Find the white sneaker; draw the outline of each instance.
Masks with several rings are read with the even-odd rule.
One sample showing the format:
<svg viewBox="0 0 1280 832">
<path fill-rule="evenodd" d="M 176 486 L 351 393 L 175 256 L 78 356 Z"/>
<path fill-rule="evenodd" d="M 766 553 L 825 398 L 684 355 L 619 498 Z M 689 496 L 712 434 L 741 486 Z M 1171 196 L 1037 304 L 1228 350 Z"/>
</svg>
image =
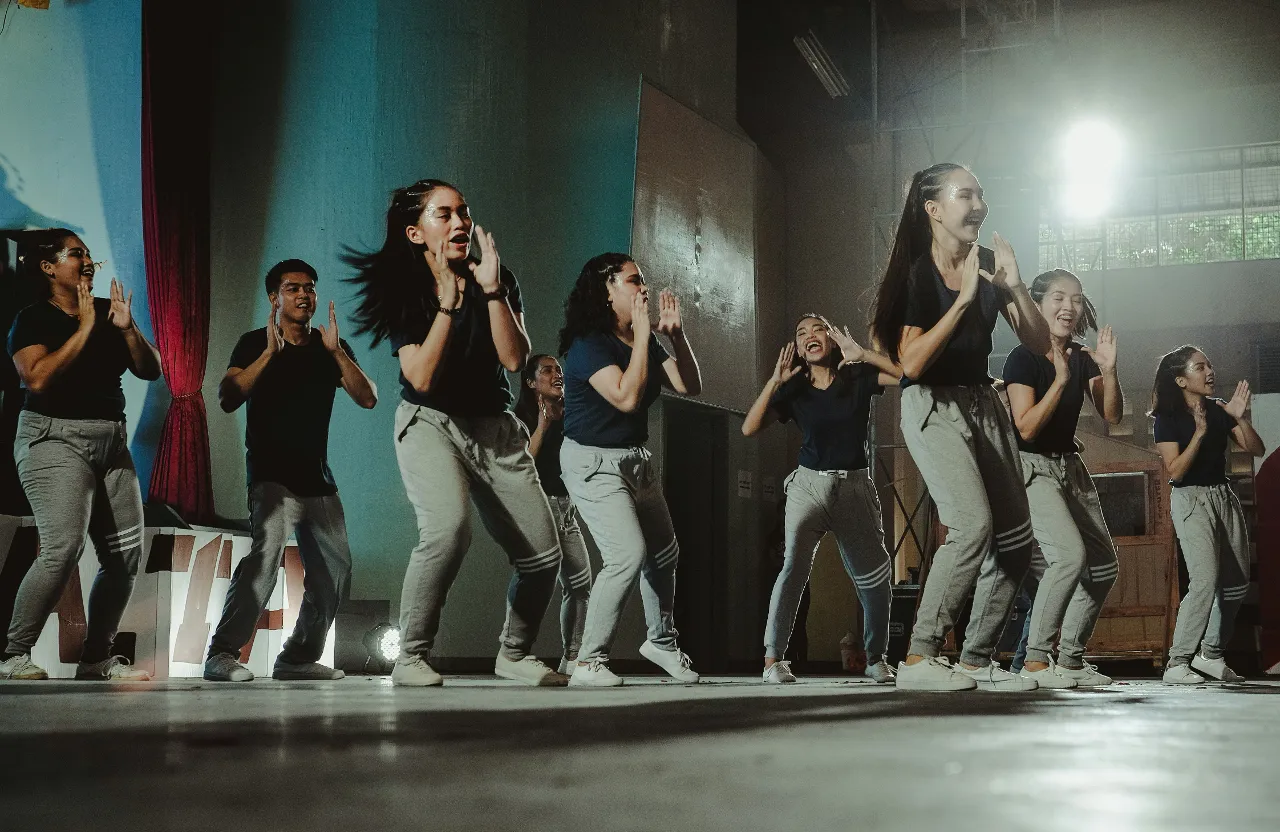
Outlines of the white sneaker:
<svg viewBox="0 0 1280 832">
<path fill-rule="evenodd" d="M 1038 688 L 1051 689 L 1075 689 L 1079 683 L 1075 680 L 1063 674 L 1062 669 L 1057 666 L 1052 657 L 1047 662 L 1048 666 L 1042 670 L 1030 671 L 1024 666 L 1019 673 L 1020 677 L 1034 681 Z"/>
<path fill-rule="evenodd" d="M 1186 665 L 1171 665 L 1165 671 L 1162 677 L 1162 681 L 1166 684 L 1177 685 L 1195 685 L 1202 684 L 1205 679 Z"/>
<path fill-rule="evenodd" d="M 569 679 L 568 686 L 614 687 L 623 685 L 623 679 L 610 671 L 606 663 L 598 658 L 586 664 L 578 664 Z"/>
<path fill-rule="evenodd" d="M 32 661 L 30 654 L 20 654 L 0 663 L 0 679 L 23 680 L 44 680 L 49 678 L 47 672 Z"/>
<path fill-rule="evenodd" d="M 691 669 L 691 659 L 680 650 L 668 651 L 656 647 L 647 639 L 638 650 L 642 656 L 660 667 L 676 680 L 685 683 L 697 683 L 700 678 L 699 674 Z"/>
<path fill-rule="evenodd" d="M 442 676 L 432 668 L 425 658 L 416 655 L 406 659 L 402 658 L 397 660 L 391 674 L 393 684 L 397 686 L 425 687 L 430 686 L 440 686 L 444 683 Z"/>
<path fill-rule="evenodd" d="M 787 684 L 794 683 L 798 680 L 791 671 L 789 661 L 776 661 L 763 671 L 762 677 L 763 683 L 776 684 Z"/>
<path fill-rule="evenodd" d="M 894 683 L 896 676 L 894 671 L 883 658 L 874 664 L 869 664 L 865 670 L 864 675 L 877 683 L 888 684 Z"/>
<path fill-rule="evenodd" d="M 898 689 L 924 691 L 952 691 L 973 690 L 978 686 L 975 680 L 957 671 L 945 657 L 932 657 L 912 665 L 900 663 L 897 669 L 895 684 Z"/>
<path fill-rule="evenodd" d="M 1077 669 L 1064 667 L 1060 665 L 1055 665 L 1057 673 L 1061 676 L 1075 681 L 1078 687 L 1106 686 L 1112 684 L 1114 680 L 1110 677 L 1098 671 L 1097 667 L 1085 661 L 1082 668 Z"/>
<path fill-rule="evenodd" d="M 94 663 L 79 663 L 75 678 L 81 680 L 124 682 L 146 682 L 151 680 L 151 673 L 132 666 L 128 660 L 120 656 L 112 656 L 102 661 Z"/>
<path fill-rule="evenodd" d="M 975 681 L 978 689 L 991 691 L 1006 692 L 1024 692 L 1036 690 L 1038 685 L 1035 679 L 1026 677 L 1003 669 L 998 662 L 992 661 L 987 666 L 970 670 L 962 665 L 957 665 L 955 669 L 959 673 Z"/>
<path fill-rule="evenodd" d="M 297 664 L 287 663 L 277 659 L 273 668 L 272 678 L 276 680 L 301 681 L 335 681 L 345 678 L 344 671 L 332 668 L 317 662 L 315 663 Z"/>
<path fill-rule="evenodd" d="M 1194 670 L 1214 680 L 1233 683 L 1245 681 L 1245 678 L 1226 665 L 1224 658 L 1210 659 L 1198 653 L 1192 658 L 1191 666 Z"/>
<path fill-rule="evenodd" d="M 577 665 L 577 659 L 566 656 L 564 656 L 558 666 L 558 673 L 567 677 L 571 676 Z"/>
<path fill-rule="evenodd" d="M 246 682 L 251 681 L 256 677 L 251 671 L 238 662 L 232 654 L 218 653 L 209 656 L 204 663 L 203 676 L 204 680 L 215 681 Z"/>
<path fill-rule="evenodd" d="M 569 683 L 567 676 L 557 672 L 533 656 L 528 656 L 518 661 L 511 660 L 499 654 L 495 661 L 494 673 L 499 677 L 521 682 L 533 686 L 565 686 Z"/>
</svg>

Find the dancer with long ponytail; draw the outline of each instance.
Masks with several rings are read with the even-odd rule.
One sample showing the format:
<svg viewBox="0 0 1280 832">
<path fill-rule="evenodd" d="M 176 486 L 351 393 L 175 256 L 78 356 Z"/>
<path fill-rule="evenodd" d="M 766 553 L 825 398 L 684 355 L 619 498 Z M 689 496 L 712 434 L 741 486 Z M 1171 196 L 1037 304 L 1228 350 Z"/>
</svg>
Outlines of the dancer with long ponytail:
<svg viewBox="0 0 1280 832">
<path fill-rule="evenodd" d="M 1123 394 L 1118 380 L 1116 339 L 1109 326 L 1099 330 L 1096 349 L 1091 350 L 1073 339 L 1098 328 L 1096 311 L 1075 274 L 1059 269 L 1039 275 L 1029 289 L 1049 328 L 1052 344 L 1048 354 L 1036 354 L 1023 345 L 1017 345 L 1007 358 L 1003 373 L 1018 440 L 1034 532 L 1039 545 L 1033 557 L 1028 583 L 1038 582 L 1030 617 L 1025 660 L 1020 673 L 1045 688 L 1109 685 L 1112 681 L 1084 659 L 1084 650 L 1119 570 L 1115 547 L 1105 521 L 1093 481 L 1078 452 L 1075 433 L 1083 402 L 1090 401 L 1103 419 L 1117 425 L 1123 413 Z M 1061 630 L 1057 662 L 1051 654 L 1053 640 Z M 985 569 L 980 583 L 991 574 Z"/>
<path fill-rule="evenodd" d="M 899 380 L 900 370 L 885 356 L 858 344 L 847 331 L 831 326 L 825 317 L 807 313 L 797 323 L 794 340 L 782 349 L 773 372 L 742 423 L 743 435 L 752 436 L 772 422 L 794 420 L 804 435 L 797 468 L 782 487 L 786 496 L 784 565 L 774 584 L 765 633 L 764 682 L 789 683 L 797 681 L 785 658 L 801 598 L 810 578 L 817 549 L 826 532 L 834 532 L 845 569 L 855 586 L 863 611 L 863 631 L 868 677 L 880 683 L 894 682 L 894 673 L 883 658 L 887 648 L 891 598 L 892 563 L 884 544 L 880 504 L 865 452 L 871 398 Z"/>
<path fill-rule="evenodd" d="M 987 210 L 981 187 L 971 172 L 959 165 L 944 162 L 914 174 L 889 261 L 877 298 L 873 321 L 874 338 L 902 368 L 901 425 L 905 441 L 947 528 L 947 540 L 935 553 L 919 605 L 908 654 L 897 670 L 897 686 L 904 689 L 943 691 L 972 689 L 1033 690 L 1037 683 L 1002 669 L 990 657 L 1030 562 L 1033 534 L 1016 441 L 1007 410 L 993 388 L 987 367 L 996 319 L 1002 313 L 1022 342 L 1037 355 L 1050 351 L 1048 328 L 1022 281 L 1012 247 L 996 234 L 994 258 L 976 244 Z M 977 589 L 960 665 L 953 666 L 939 655 L 946 635 L 954 625 L 994 540 L 996 551 L 996 575 Z"/>
<path fill-rule="evenodd" d="M 547 496 L 557 527 L 562 553 L 560 576 L 562 595 L 560 617 L 563 651 L 559 672 L 567 675 L 573 672 L 581 645 L 592 580 L 588 551 L 578 519 L 578 513 L 562 480 L 560 455 L 563 444 L 564 376 L 562 368 L 554 356 L 538 354 L 528 358 L 521 380 L 522 384 L 515 411 L 530 431 L 529 450 L 535 461 L 542 487 Z"/>
<path fill-rule="evenodd" d="M 659 479 L 644 445 L 648 436 L 648 410 L 665 386 L 683 395 L 695 396 L 701 392 L 701 371 L 684 332 L 678 299 L 669 290 L 661 292 L 659 321 L 651 325 L 648 288 L 637 264 L 626 254 L 608 253 L 587 261 L 565 305 L 565 324 L 560 333 L 560 349 L 564 359 L 565 387 L 564 443 L 561 452 L 563 480 L 599 548 L 603 564 L 589 602 L 581 651 L 569 684 L 576 686 L 618 686 L 624 681 L 608 668 L 610 652 L 625 603 L 639 580 L 648 633 L 639 653 L 679 681 L 690 683 L 700 680 L 687 655 L 680 650 L 674 620 L 674 600 L 679 547 Z M 657 332 L 669 337 L 675 354 L 671 356 L 657 340 Z"/>
<path fill-rule="evenodd" d="M 1237 682 L 1243 679 L 1225 663 L 1224 651 L 1234 628 L 1234 620 L 1249 586 L 1250 554 L 1245 518 L 1226 475 L 1225 458 L 1229 440 L 1257 458 L 1265 454 L 1265 446 L 1246 415 L 1252 397 L 1247 381 L 1239 381 L 1229 402 L 1214 397 L 1216 378 L 1211 362 L 1198 347 L 1185 345 L 1161 357 L 1156 374 L 1151 411 L 1156 447 L 1169 473 L 1171 485 L 1171 515 L 1190 583 L 1179 607 L 1172 644 L 1163 681 L 1170 684 L 1200 684 L 1205 676 L 1218 681 Z"/>
<path fill-rule="evenodd" d="M 513 401 L 504 371 L 520 372 L 530 351 L 519 287 L 514 275 L 501 265 L 493 237 L 474 223 L 461 191 L 445 181 L 426 179 L 395 191 L 386 218 L 386 237 L 381 249 L 367 253 L 349 252 L 347 260 L 360 271 L 353 281 L 359 288 L 358 333 L 372 333 L 374 345 L 388 339 L 400 364 L 401 399 L 395 415 L 393 440 L 407 495 L 416 515 L 420 538 L 409 559 L 401 600 L 401 652 L 391 676 L 396 685 L 436 686 L 443 680 L 428 661 L 446 596 L 471 542 L 470 502 L 515 568 L 494 674 L 532 685 L 564 685 L 568 680 L 530 654 L 554 589 L 561 558 L 555 524 L 528 448 L 527 430 L 508 409 Z M 471 258 L 473 235 L 481 251 L 480 263 Z"/>
</svg>

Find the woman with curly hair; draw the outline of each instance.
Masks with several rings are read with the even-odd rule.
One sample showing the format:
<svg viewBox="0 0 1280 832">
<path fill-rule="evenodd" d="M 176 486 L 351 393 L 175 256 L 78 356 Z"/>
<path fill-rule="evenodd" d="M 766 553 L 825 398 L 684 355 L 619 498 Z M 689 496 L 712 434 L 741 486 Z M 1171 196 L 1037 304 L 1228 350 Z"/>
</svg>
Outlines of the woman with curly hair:
<svg viewBox="0 0 1280 832">
<path fill-rule="evenodd" d="M 401 600 L 401 652 L 391 676 L 395 685 L 438 686 L 443 680 L 428 662 L 446 596 L 469 547 L 471 534 L 470 502 L 475 504 L 487 529 L 505 550 L 515 570 L 507 595 L 507 612 L 495 665 L 495 675 L 533 685 L 564 685 L 568 680 L 530 654 L 554 589 L 562 555 L 554 521 L 539 481 L 524 425 L 508 410 L 512 399 L 504 371 L 519 372 L 530 351 L 519 286 L 513 274 L 500 263 L 493 237 L 472 221 L 469 206 L 456 186 L 429 178 L 395 191 L 387 216 L 383 248 L 370 253 L 348 252 L 347 260 L 360 271 L 353 281 L 359 288 L 358 332 L 373 334 L 373 345 L 388 339 L 399 360 L 402 392 L 394 423 L 395 449 L 406 491 L 417 518 L 420 538 L 409 559 Z M 472 258 L 473 235 L 481 251 L 479 263 Z"/>
<path fill-rule="evenodd" d="M 554 356 L 538 353 L 527 360 L 521 379 L 521 388 L 515 411 L 530 432 L 529 451 L 534 458 L 543 490 L 547 496 L 557 527 L 562 553 L 560 576 L 562 595 L 560 614 L 563 655 L 559 670 L 563 674 L 572 673 L 581 645 L 592 580 L 588 551 L 578 519 L 578 512 L 562 480 L 560 454 L 564 439 L 563 427 L 564 407 L 564 376 L 562 368 Z"/>
<path fill-rule="evenodd" d="M 1172 520 L 1190 580 L 1187 592 L 1179 606 L 1172 644 L 1163 681 L 1169 684 L 1197 684 L 1205 681 L 1200 674 L 1224 682 L 1243 681 L 1226 663 L 1223 654 L 1234 627 L 1234 618 L 1249 587 L 1250 553 L 1246 525 L 1241 506 L 1227 479 L 1225 459 L 1229 441 L 1256 457 L 1265 455 L 1265 446 L 1246 415 L 1252 397 L 1247 381 L 1239 381 L 1229 402 L 1214 397 L 1216 378 L 1212 364 L 1199 348 L 1187 344 L 1161 357 L 1155 380 L 1151 412 L 1156 447 L 1170 475 Z"/>
<path fill-rule="evenodd" d="M 623 607 L 639 579 L 649 635 L 639 652 L 679 681 L 694 683 L 700 678 L 678 645 L 673 618 L 676 570 L 679 548 L 661 486 L 644 443 L 648 437 L 648 410 L 665 386 L 682 395 L 696 396 L 702 390 L 699 367 L 683 331 L 678 298 L 668 290 L 661 293 L 657 331 L 669 337 L 676 354 L 670 355 L 659 342 L 651 324 L 648 289 L 639 267 L 627 254 L 608 253 L 587 261 L 566 303 L 566 321 L 559 338 L 564 361 L 565 387 L 564 443 L 561 452 L 562 479 L 599 548 L 603 562 L 588 607 L 581 650 L 569 684 L 576 686 L 617 686 L 624 682 L 606 666 Z"/>
</svg>

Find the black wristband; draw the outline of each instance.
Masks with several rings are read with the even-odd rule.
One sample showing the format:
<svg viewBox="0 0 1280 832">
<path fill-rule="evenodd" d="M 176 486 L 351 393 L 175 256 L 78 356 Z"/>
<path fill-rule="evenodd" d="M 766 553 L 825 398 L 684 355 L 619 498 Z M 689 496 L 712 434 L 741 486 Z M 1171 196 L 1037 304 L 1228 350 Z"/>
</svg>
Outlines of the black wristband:
<svg viewBox="0 0 1280 832">
<path fill-rule="evenodd" d="M 486 302 L 505 299 L 510 294 L 510 287 L 504 283 L 500 283 L 498 289 L 493 292 L 488 293 L 484 293 L 483 297 Z"/>
<path fill-rule="evenodd" d="M 461 307 L 456 307 L 451 309 L 440 306 L 438 310 L 440 313 L 444 314 L 449 317 L 453 317 L 457 315 L 460 311 Z"/>
</svg>

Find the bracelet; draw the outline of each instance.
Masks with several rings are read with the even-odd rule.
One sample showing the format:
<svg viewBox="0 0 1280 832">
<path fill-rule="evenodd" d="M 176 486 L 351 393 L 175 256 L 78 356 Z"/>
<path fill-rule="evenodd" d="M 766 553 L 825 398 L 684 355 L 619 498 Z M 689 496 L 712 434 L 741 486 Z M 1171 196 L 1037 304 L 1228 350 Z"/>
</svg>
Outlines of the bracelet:
<svg viewBox="0 0 1280 832">
<path fill-rule="evenodd" d="M 510 294 L 510 287 L 504 283 L 500 283 L 498 289 L 490 293 L 484 293 L 483 297 L 486 302 L 505 299 Z"/>
<path fill-rule="evenodd" d="M 459 314 L 461 307 L 447 308 L 441 306 L 438 310 L 438 312 L 452 318 Z"/>
</svg>

